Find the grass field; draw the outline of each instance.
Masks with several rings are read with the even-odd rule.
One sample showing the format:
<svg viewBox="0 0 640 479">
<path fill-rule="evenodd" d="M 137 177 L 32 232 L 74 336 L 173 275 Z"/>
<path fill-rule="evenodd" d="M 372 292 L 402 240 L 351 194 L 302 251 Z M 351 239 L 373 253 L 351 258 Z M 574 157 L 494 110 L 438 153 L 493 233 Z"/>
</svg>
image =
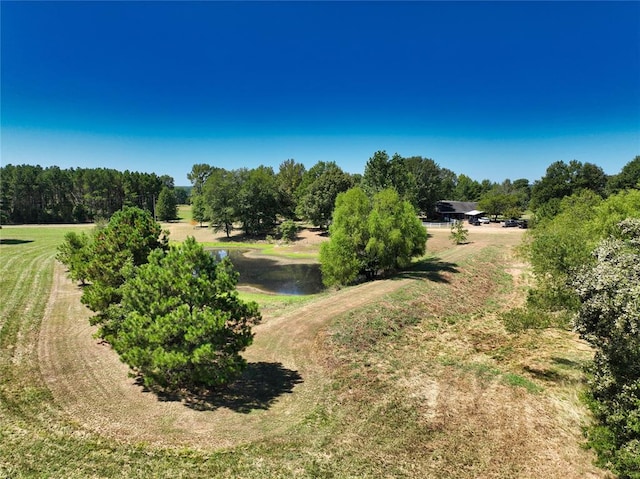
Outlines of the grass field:
<svg viewBox="0 0 640 479">
<path fill-rule="evenodd" d="M 0 478 L 42 477 L 79 478 L 91 477 L 252 478 L 284 477 L 583 478 L 608 477 L 591 464 L 593 455 L 581 448 L 581 426 L 588 418 L 578 399 L 582 386 L 581 368 L 592 352 L 570 332 L 555 330 L 533 331 L 517 335 L 508 334 L 498 318 L 500 311 L 521 303 L 528 270 L 513 257 L 510 249 L 519 242 L 521 232 L 484 229 L 471 230 L 470 244 L 454 248 L 447 240 L 448 231 L 432 231 L 427 248 L 430 254 L 411 271 L 390 279 L 300 299 L 255 295 L 263 308 L 264 323 L 256 328 L 256 343 L 245 353 L 251 365 L 243 381 L 219 398 L 210 398 L 196 406 L 173 401 L 161 401 L 136 387 L 109 348 L 92 340 L 76 286 L 68 282 L 54 259 L 56 246 L 71 227 L 5 227 L 0 232 Z"/>
</svg>

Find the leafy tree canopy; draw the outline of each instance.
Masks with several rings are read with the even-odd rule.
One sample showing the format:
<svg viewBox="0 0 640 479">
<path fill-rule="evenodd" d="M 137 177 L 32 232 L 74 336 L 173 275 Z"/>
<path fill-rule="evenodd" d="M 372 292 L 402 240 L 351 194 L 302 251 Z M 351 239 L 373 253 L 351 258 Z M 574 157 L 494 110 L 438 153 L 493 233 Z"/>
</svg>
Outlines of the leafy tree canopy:
<svg viewBox="0 0 640 479">
<path fill-rule="evenodd" d="M 201 196 L 196 196 L 196 198 L 201 197 L 205 206 L 205 211 L 199 212 L 199 218 L 211 220 L 214 231 L 225 231 L 228 238 L 233 228 L 234 223 L 238 218 L 238 198 L 241 182 L 240 171 L 229 171 L 222 169 L 216 169 L 208 178 L 203 188 Z M 199 208 L 200 203 L 196 204 Z M 199 221 L 200 219 L 193 217 Z"/>
<path fill-rule="evenodd" d="M 30 165 L 21 165 L 15 166 L 10 164 L 0 168 L 0 214 L 4 221 L 16 223 L 62 223 L 85 222 L 109 217 L 124 206 L 135 206 L 151 211 L 164 182 L 173 182 L 171 178 L 165 175 L 159 178 L 156 174 L 132 172 L 101 168 L 86 169 L 80 168 L 62 169 L 56 166 L 44 168 Z"/>
<path fill-rule="evenodd" d="M 334 163 L 324 165 L 320 173 L 307 188 L 304 197 L 301 199 L 298 210 L 301 217 L 308 219 L 313 225 L 324 228 L 328 225 L 331 220 L 336 199 L 339 193 L 344 192 L 353 186 L 353 181 L 350 175 L 344 172 Z"/>
<path fill-rule="evenodd" d="M 607 178 L 603 170 L 599 167 L 590 163 L 583 163 L 573 160 L 567 164 L 562 161 L 558 161 L 553 163 L 547 168 L 545 176 L 534 183 L 531 192 L 531 207 L 535 210 L 540 208 L 553 199 L 560 199 L 578 192 L 584 189 L 588 189 L 601 196 L 604 196 L 605 188 L 607 182 Z"/>
<path fill-rule="evenodd" d="M 237 218 L 242 224 L 246 234 L 251 235 L 260 235 L 270 231 L 276 226 L 276 217 L 280 210 L 277 180 L 272 167 L 260 166 L 259 167 L 242 173 L 242 179 L 237 198 Z"/>
<path fill-rule="evenodd" d="M 298 189 L 302 183 L 306 170 L 304 165 L 296 162 L 292 159 L 289 159 L 280 164 L 277 176 L 278 191 L 280 196 L 279 200 L 282 210 L 282 214 L 285 218 L 294 219 L 296 207 L 298 201 L 297 194 Z"/>
<path fill-rule="evenodd" d="M 79 281 L 84 285 L 87 278 L 87 265 L 91 259 L 89 255 L 90 251 L 90 237 L 85 233 L 78 234 L 75 232 L 68 232 L 65 236 L 62 244 L 58 246 L 56 259 L 68 267 L 68 273 L 70 278 L 75 281 Z"/>
<path fill-rule="evenodd" d="M 192 197 L 192 210 L 191 208 L 192 219 L 200 224 L 201 228 L 203 222 L 209 220 L 209 216 L 207 212 L 207 207 L 205 198 L 203 193 Z"/>
<path fill-rule="evenodd" d="M 177 199 L 173 189 L 165 186 L 161 191 L 156 204 L 156 215 L 160 221 L 168 221 L 177 219 Z"/>
<path fill-rule="evenodd" d="M 612 176 L 609 181 L 607 188 L 610 193 L 615 193 L 625 189 L 640 189 L 640 156 L 636 156 L 635 158 L 624 166 L 619 174 Z"/>
<path fill-rule="evenodd" d="M 640 190 L 623 191 L 604 200 L 588 189 L 560 200 L 559 213 L 552 218 L 543 219 L 528 233 L 526 249 L 539 285 L 539 290 L 547 291 L 551 302 L 548 306 L 553 309 L 568 307 L 573 310 L 577 305 L 577 299 L 570 286 L 570 281 L 579 269 L 592 261 L 591 252 L 599 241 L 615 233 L 617 224 L 626 218 L 633 217 L 640 217 Z"/>
<path fill-rule="evenodd" d="M 496 221 L 499 215 L 518 218 L 522 213 L 520 206 L 520 198 L 515 194 L 503 193 L 501 187 L 496 187 L 482 196 L 478 204 L 479 209 L 485 211 L 488 216 L 493 216 Z"/>
<path fill-rule="evenodd" d="M 187 175 L 187 177 L 193 186 L 194 194 L 198 195 L 202 193 L 202 189 L 207 179 L 217 168 L 207 164 L 201 163 L 199 164 L 193 164 L 191 171 Z"/>
<path fill-rule="evenodd" d="M 361 188 L 356 187 L 338 195 L 332 224 L 330 228 L 330 240 L 321 246 L 320 257 L 323 279 L 327 286 L 352 284 L 361 274 L 371 279 L 381 273 L 408 267 L 412 257 L 424 254 L 426 242 L 426 230 L 418 218 L 415 210 L 409 202 L 401 200 L 397 192 L 393 189 L 382 190 L 370 199 Z"/>
<path fill-rule="evenodd" d="M 477 181 L 472 179 L 466 175 L 462 174 L 457 177 L 457 182 L 453 194 L 453 200 L 462 201 L 477 201 L 480 197 L 482 190 L 481 184 Z"/>
</svg>

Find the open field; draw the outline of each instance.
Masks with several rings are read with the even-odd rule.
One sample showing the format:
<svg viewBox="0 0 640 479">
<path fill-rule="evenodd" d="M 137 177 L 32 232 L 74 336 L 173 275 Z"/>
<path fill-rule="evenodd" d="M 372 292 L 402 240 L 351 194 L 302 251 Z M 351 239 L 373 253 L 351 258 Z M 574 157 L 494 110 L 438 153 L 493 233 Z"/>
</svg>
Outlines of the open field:
<svg viewBox="0 0 640 479">
<path fill-rule="evenodd" d="M 265 319 L 256 329 L 255 343 L 245 353 L 250 365 L 243 379 L 223 393 L 186 402 L 147 393 L 135 384 L 110 348 L 93 339 L 87 311 L 79 302 L 80 289 L 66 279 L 63 268 L 54 261 L 55 247 L 71 227 L 7 227 L 0 230 L 0 477 L 333 477 L 534 478 L 540 477 L 599 478 L 608 476 L 590 464 L 593 456 L 579 446 L 586 413 L 578 400 L 582 378 L 581 367 L 592 352 L 570 332 L 551 330 L 510 335 L 497 318 L 500 311 L 522 302 L 528 269 L 511 254 L 523 231 L 493 226 L 470 228 L 469 244 L 453 248 L 446 229 L 429 231 L 428 256 L 412 270 L 393 278 L 299 299 L 257 296 Z M 301 250 L 312 256 L 323 236 L 307 230 L 295 244 L 268 251 L 286 257 Z M 192 234 L 200 241 L 218 241 L 210 231 L 183 222 L 167 224 L 175 241 Z"/>
</svg>

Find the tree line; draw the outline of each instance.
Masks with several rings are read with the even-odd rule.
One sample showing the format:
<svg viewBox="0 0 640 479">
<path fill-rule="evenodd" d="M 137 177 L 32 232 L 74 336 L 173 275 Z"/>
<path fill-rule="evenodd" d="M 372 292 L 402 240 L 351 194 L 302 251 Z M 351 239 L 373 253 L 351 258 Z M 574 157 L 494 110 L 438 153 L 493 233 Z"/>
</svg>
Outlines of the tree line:
<svg viewBox="0 0 640 479">
<path fill-rule="evenodd" d="M 541 215 L 553 216 L 557 211 L 560 199 L 580 189 L 588 189 L 604 196 L 628 187 L 637 173 L 637 160 L 631 162 L 617 175 L 607 176 L 599 166 L 588 163 L 559 161 L 550 165 L 545 176 L 531 184 L 528 179 L 505 180 L 499 184 L 488 180 L 477 181 L 464 174 L 457 174 L 430 159 L 419 156 L 403 157 L 397 153 L 390 157 L 385 151 L 377 151 L 367 161 L 363 174 L 348 174 L 334 162 L 320 161 L 309 169 L 291 158 L 281 163 L 277 172 L 266 166 L 250 169 L 227 170 L 206 164 L 194 164 L 188 176 L 193 189 L 175 187 L 173 178 L 169 176 L 101 168 L 89 169 L 10 165 L 0 168 L 0 218 L 3 223 L 58 223 L 87 222 L 109 217 L 124 206 L 135 206 L 155 213 L 160 220 L 175 219 L 176 205 L 192 202 L 195 220 L 210 223 L 229 234 L 236 223 L 248 234 L 261 234 L 272 230 L 278 219 L 303 219 L 319 227 L 326 228 L 330 222 L 335 200 L 338 194 L 356 185 L 371 194 L 392 187 L 423 216 L 433 218 L 438 200 L 478 201 L 481 209 L 491 216 L 518 217 L 530 207 Z"/>
<path fill-rule="evenodd" d="M 187 203 L 187 191 L 174 187 L 174 179 L 167 175 L 126 171 L 122 172 L 107 168 L 80 168 L 62 169 L 56 166 L 44 168 L 38 165 L 8 165 L 0 168 L 0 214 L 2 223 L 74 223 L 91 222 L 101 218 L 108 219 L 112 214 L 126 206 L 134 206 L 153 212 L 164 188 L 174 194 L 176 203 Z"/>
<path fill-rule="evenodd" d="M 430 159 L 417 156 L 405 157 L 395 154 L 391 157 L 384 151 L 376 151 L 367 162 L 363 174 L 350 174 L 344 171 L 334 162 L 320 161 L 309 169 L 291 158 L 280 164 L 277 173 L 272 167 L 262 166 L 251 170 L 244 168 L 229 170 L 206 164 L 195 164 L 188 176 L 193 186 L 191 199 L 193 218 L 200 223 L 210 222 L 215 229 L 230 235 L 236 224 L 248 235 L 257 235 L 272 231 L 278 219 L 304 220 L 317 227 L 326 228 L 330 225 L 337 196 L 354 187 L 360 187 L 370 197 L 386 189 L 392 188 L 422 216 L 434 217 L 437 202 L 444 199 L 463 201 L 486 201 L 487 211 L 497 215 L 506 212 L 517 216 L 526 209 L 530 199 L 531 190 L 528 179 L 506 180 L 500 184 L 485 180 L 478 182 L 463 174 L 459 175 Z"/>
</svg>

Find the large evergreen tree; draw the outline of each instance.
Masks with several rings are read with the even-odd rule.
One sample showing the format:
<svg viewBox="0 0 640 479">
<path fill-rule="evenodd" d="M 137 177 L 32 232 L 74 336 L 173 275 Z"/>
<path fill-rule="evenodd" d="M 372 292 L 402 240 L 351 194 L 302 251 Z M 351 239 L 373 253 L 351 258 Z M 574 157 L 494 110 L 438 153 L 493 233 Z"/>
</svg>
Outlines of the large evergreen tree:
<svg viewBox="0 0 640 479">
<path fill-rule="evenodd" d="M 165 186 L 161 191 L 156 204 L 156 216 L 161 221 L 166 221 L 175 220 L 177 217 L 177 199 L 174 190 Z"/>
<path fill-rule="evenodd" d="M 124 362 L 141 375 L 145 384 L 150 387 L 170 390 L 210 388 L 228 383 L 239 375 L 247 364 L 240 354 L 253 340 L 251 327 L 260 320 L 257 304 L 240 301 L 236 288 L 238 276 L 228 259 L 219 262 L 190 236 L 182 245 L 173 247 L 167 252 L 159 249 L 152 252 L 148 263 L 137 268 L 136 274 L 123 285 L 122 309 L 124 318 L 113 344 Z"/>
<path fill-rule="evenodd" d="M 146 263 L 149 253 L 158 248 L 163 249 L 167 247 L 167 236 L 162 231 L 160 225 L 154 221 L 150 213 L 135 207 L 128 207 L 114 214 L 107 225 L 94 233 L 87 253 L 89 260 L 86 266 L 86 278 L 89 284 L 83 291 L 81 301 L 97 314 L 92 319 L 92 323 L 100 325 L 99 335 L 109 342 L 117 332 L 121 318 L 119 305 L 122 298 L 121 288 L 131 273 L 131 268 Z"/>
</svg>

